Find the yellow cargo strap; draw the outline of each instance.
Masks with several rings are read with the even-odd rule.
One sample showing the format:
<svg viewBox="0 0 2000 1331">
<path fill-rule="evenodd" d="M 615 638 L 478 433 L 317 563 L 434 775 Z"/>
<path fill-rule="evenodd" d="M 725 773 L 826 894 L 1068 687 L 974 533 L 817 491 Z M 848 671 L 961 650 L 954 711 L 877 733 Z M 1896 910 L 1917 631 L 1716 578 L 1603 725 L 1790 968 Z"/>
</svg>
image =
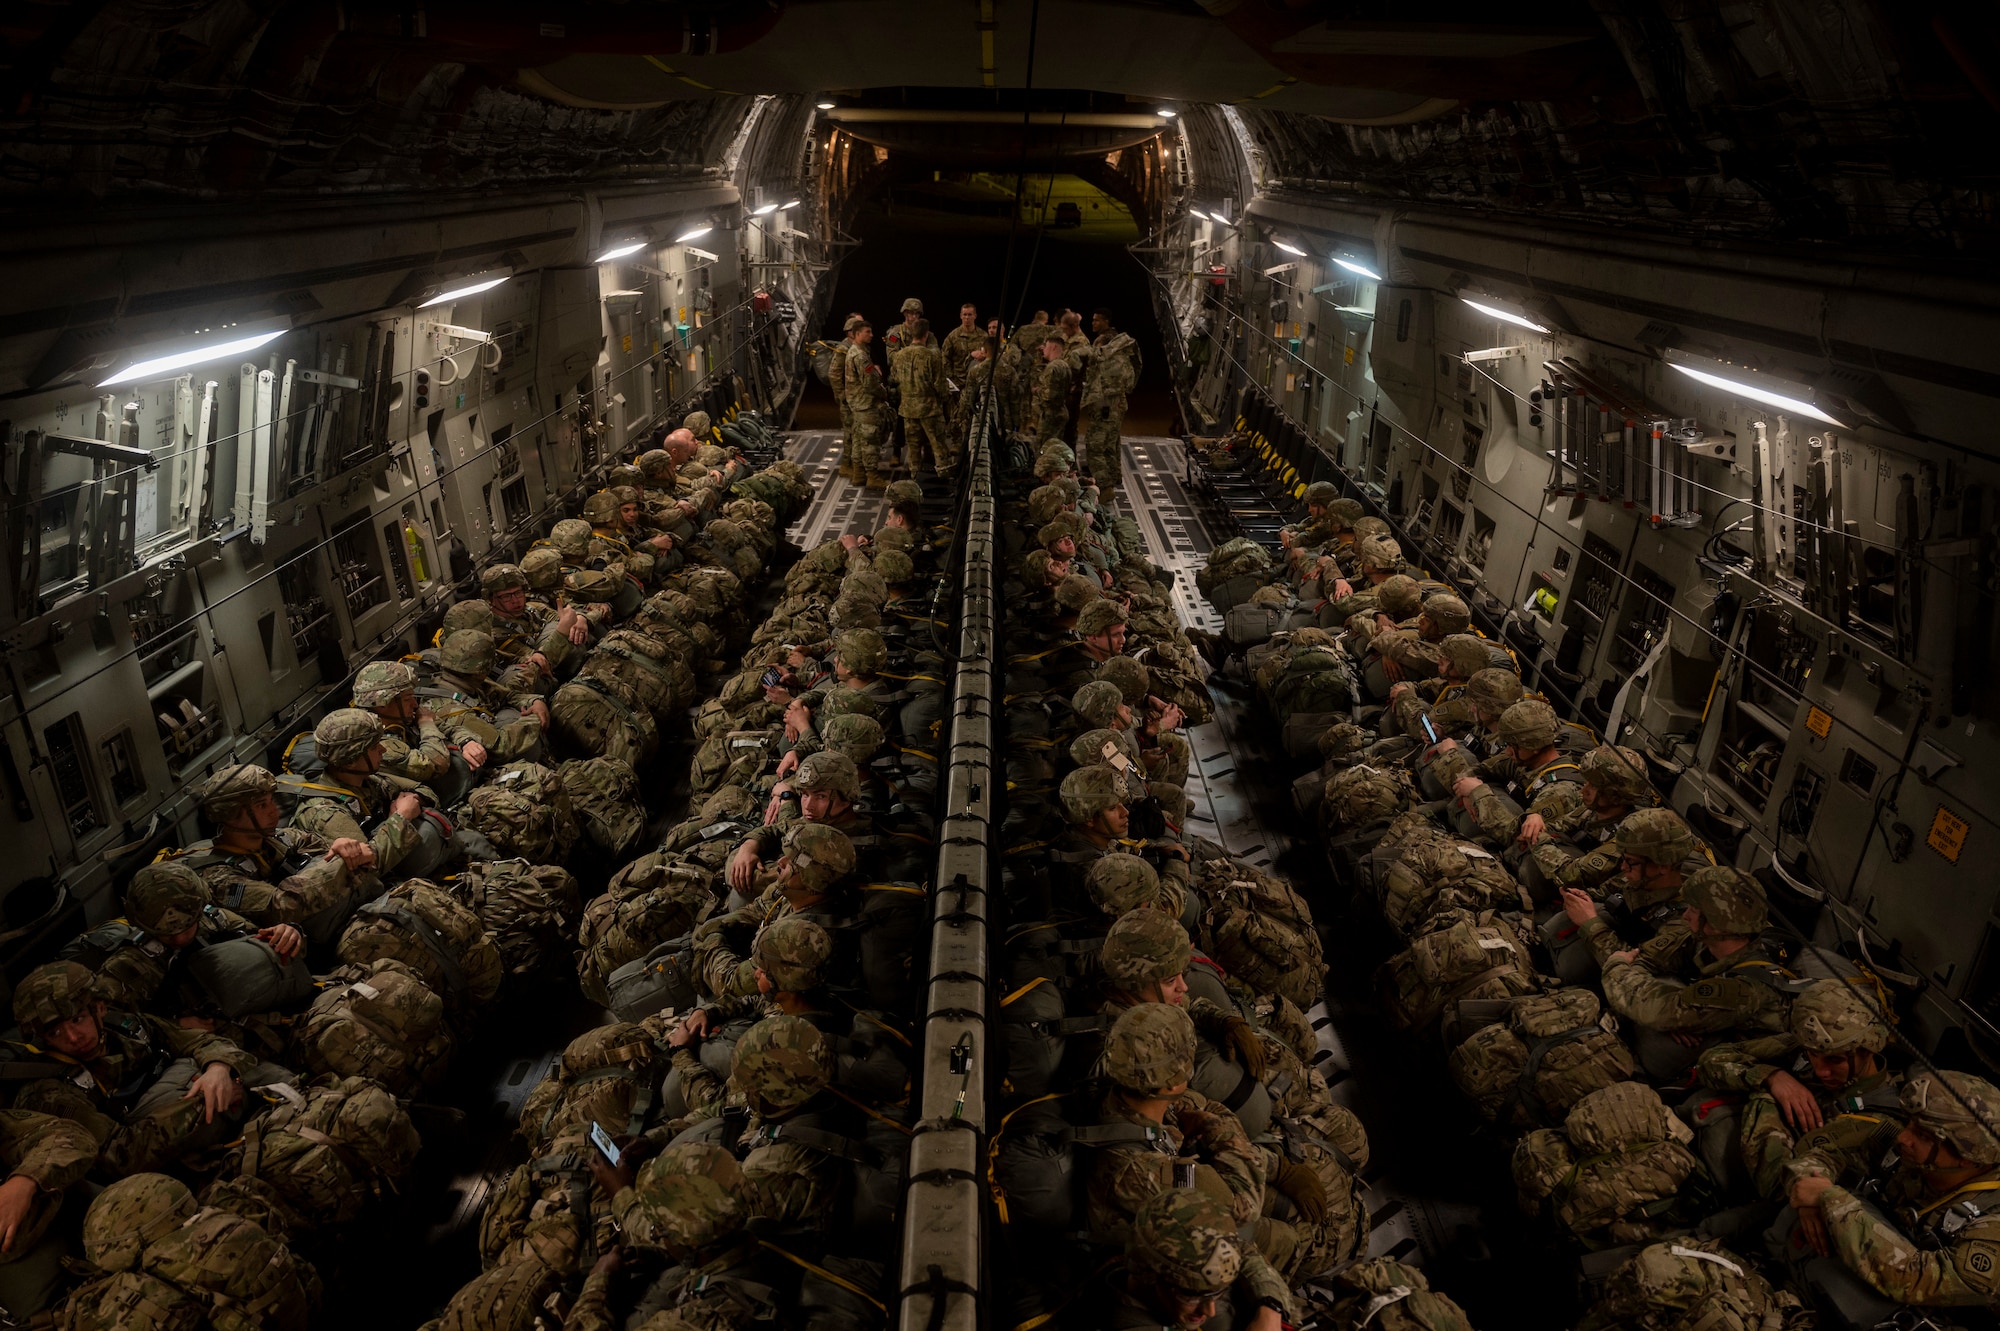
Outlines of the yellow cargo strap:
<svg viewBox="0 0 2000 1331">
<path fill-rule="evenodd" d="M 1964 1195 L 1971 1193 L 2000 1190 L 2000 1179 L 1978 1180 L 1964 1185 L 1937 1201 L 1918 1210 L 1917 1215 L 1922 1216 L 1948 1205 Z"/>
<path fill-rule="evenodd" d="M 926 889 L 901 883 L 884 882 L 863 884 L 861 891 L 895 893 L 923 897 L 928 895 Z"/>
<path fill-rule="evenodd" d="M 886 1316 L 886 1305 L 872 1296 L 861 1286 L 818 1265 L 780 1248 L 766 1240 L 757 1239 L 758 1246 L 856 1295 L 875 1307 Z"/>
<path fill-rule="evenodd" d="M 1000 1001 L 1000 1006 L 1004 1008 L 1033 990 L 1047 981 L 1047 977 L 1036 977 L 1004 997 Z"/>
<path fill-rule="evenodd" d="M 990 1139 L 987 1151 L 987 1181 L 989 1193 L 994 1203 L 1001 1225 L 1011 1224 L 1004 1189 L 997 1179 L 997 1163 L 1007 1127 L 1014 1117 L 1031 1106 L 1058 1099 L 1060 1093 L 1050 1093 L 1025 1102 L 1005 1115 Z"/>
</svg>

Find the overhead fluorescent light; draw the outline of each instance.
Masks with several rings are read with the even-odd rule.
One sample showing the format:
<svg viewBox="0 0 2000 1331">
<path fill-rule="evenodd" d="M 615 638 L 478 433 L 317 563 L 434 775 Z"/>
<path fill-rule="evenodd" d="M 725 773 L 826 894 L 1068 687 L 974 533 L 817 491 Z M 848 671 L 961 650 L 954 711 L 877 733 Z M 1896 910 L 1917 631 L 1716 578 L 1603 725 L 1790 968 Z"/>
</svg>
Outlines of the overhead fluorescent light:
<svg viewBox="0 0 2000 1331">
<path fill-rule="evenodd" d="M 825 100 L 817 103 L 817 109 L 824 111 L 827 110 L 835 109 L 836 103 L 830 100 Z"/>
<path fill-rule="evenodd" d="M 1332 256 L 1332 260 L 1338 267 L 1363 277 L 1378 281 L 1383 280 L 1381 275 L 1358 263 L 1336 256 Z"/>
<path fill-rule="evenodd" d="M 1765 405 L 1802 415 L 1829 424 L 1846 428 L 1844 422 L 1830 415 L 1815 403 L 1816 393 L 1812 387 L 1724 362 L 1711 361 L 1669 350 L 1666 363 L 1673 369 L 1702 383 Z"/>
<path fill-rule="evenodd" d="M 775 203 L 769 203 L 754 209 L 751 215 L 760 217 L 768 215 L 777 211 L 779 206 Z"/>
<path fill-rule="evenodd" d="M 157 357 L 134 364 L 99 383 L 100 387 L 159 378 L 172 371 L 247 352 L 260 347 L 282 335 L 284 330 L 278 329 L 239 337 Z"/>
<path fill-rule="evenodd" d="M 601 263 L 616 260 L 638 252 L 646 248 L 647 242 L 642 240 L 609 249 L 597 257 L 596 262 Z"/>
<path fill-rule="evenodd" d="M 676 244 L 685 243 L 697 239 L 706 235 L 713 229 L 711 225 L 703 224 L 688 231 L 676 238 Z"/>
<path fill-rule="evenodd" d="M 1277 248 L 1296 256 L 1305 257 L 1307 252 L 1303 249 L 1286 241 L 1274 239 L 1273 243 Z"/>
<path fill-rule="evenodd" d="M 427 308 L 492 289 L 508 280 L 511 274 L 502 275 L 445 291 L 421 302 L 418 308 Z"/>
<path fill-rule="evenodd" d="M 1160 108 L 1155 111 L 1157 116 L 1164 119 L 1170 119 L 1177 117 L 1177 112 L 1170 108 Z"/>
<path fill-rule="evenodd" d="M 1188 212 L 1193 216 L 1205 220 L 1210 220 L 1209 215 L 1197 208 L 1189 207 Z"/>
<path fill-rule="evenodd" d="M 1543 334 L 1551 333 L 1551 329 L 1519 314 L 1461 296 L 1461 300 L 1470 307 L 1496 319 Z"/>
<path fill-rule="evenodd" d="M 780 206 L 780 211 L 788 210 L 799 205 L 802 200 L 795 198 Z"/>
</svg>

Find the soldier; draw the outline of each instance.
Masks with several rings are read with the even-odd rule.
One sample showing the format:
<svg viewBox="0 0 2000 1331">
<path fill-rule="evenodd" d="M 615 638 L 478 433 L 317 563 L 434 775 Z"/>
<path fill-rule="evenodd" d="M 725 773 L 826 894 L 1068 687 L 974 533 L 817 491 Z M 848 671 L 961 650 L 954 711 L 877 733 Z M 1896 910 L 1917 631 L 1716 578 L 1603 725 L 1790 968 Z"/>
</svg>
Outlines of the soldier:
<svg viewBox="0 0 2000 1331">
<path fill-rule="evenodd" d="M 1557 746 L 1561 726 L 1551 706 L 1536 699 L 1525 699 L 1510 706 L 1499 720 L 1498 736 L 1507 747 L 1507 757 L 1489 759 L 1452 781 L 1452 791 L 1465 815 L 1460 831 L 1483 836 L 1496 846 L 1505 847 L 1519 839 L 1531 845 L 1551 822 L 1563 830 L 1581 823 L 1590 816 L 1579 795 L 1582 774 L 1580 764 L 1567 758 Z M 1538 818 L 1535 825 L 1526 824 L 1529 817 Z"/>
<path fill-rule="evenodd" d="M 1579 927 L 1601 963 L 1606 1003 L 1616 1014 L 1638 1027 L 1633 1050 L 1647 1074 L 1663 1085 L 1682 1081 L 1702 1048 L 1727 1032 L 1748 1036 L 1786 1031 L 1792 999 L 1803 986 L 1772 956 L 1760 938 L 1770 921 L 1763 889 L 1756 879 L 1736 869 L 1712 866 L 1691 875 L 1682 891 L 1685 932 L 1664 933 L 1642 949 L 1619 950 L 1620 939 L 1589 901 L 1564 903 L 1583 916 Z"/>
<path fill-rule="evenodd" d="M 750 892 L 763 865 L 778 859 L 787 830 L 784 824 L 796 821 L 821 824 L 843 832 L 861 867 L 861 877 L 870 882 L 921 881 L 925 874 L 923 855 L 928 839 L 909 831 L 882 832 L 873 820 L 857 807 L 861 787 L 856 765 L 843 754 L 825 749 L 802 760 L 790 781 L 790 791 L 781 791 L 779 797 L 797 801 L 797 815 L 759 828 L 737 846 L 727 867 L 727 882 L 738 894 Z"/>
<path fill-rule="evenodd" d="M 297 925 L 312 946 L 332 945 L 351 912 L 380 893 L 381 885 L 374 873 L 374 852 L 366 841 L 345 837 L 329 843 L 303 830 L 278 827 L 283 815 L 275 798 L 276 777 L 261 766 L 242 764 L 221 769 L 200 791 L 201 812 L 217 828 L 213 842 L 192 845 L 172 859 L 200 873 L 213 904 L 235 911 L 260 927 L 286 923 Z"/>
<path fill-rule="evenodd" d="M 82 1125 L 99 1144 L 101 1171 L 113 1178 L 152 1169 L 237 1136 L 246 1116 L 245 1079 L 260 1085 L 289 1076 L 215 1035 L 112 1007 L 96 996 L 90 971 L 76 962 L 53 962 L 33 970 L 13 996 L 13 1013 L 25 1037 L 39 1046 L 52 1064 L 51 1072 L 18 1087 L 14 1108 L 52 1114 Z"/>
<path fill-rule="evenodd" d="M 1004 428 L 1011 432 L 1027 430 L 1031 423 L 1030 411 L 1035 370 L 1039 357 L 1040 333 L 1036 334 L 1032 341 L 1024 341 L 1018 328 L 1014 335 L 1003 338 L 998 320 L 994 320 L 988 329 L 999 345 L 993 376 L 1000 403 Z"/>
<path fill-rule="evenodd" d="M 888 484 L 891 461 L 884 451 L 888 446 L 887 390 L 881 368 L 874 363 L 868 348 L 873 339 L 872 326 L 864 320 L 854 329 L 844 376 L 850 420 L 849 437 L 856 456 L 856 466 L 867 489 L 882 490 Z"/>
<path fill-rule="evenodd" d="M 1100 487 L 1102 501 L 1108 505 L 1115 498 L 1122 481 L 1121 428 L 1130 395 L 1141 372 L 1142 358 L 1139 347 L 1129 335 L 1114 329 L 1109 309 L 1100 308 L 1093 314 L 1093 339 L 1084 372 L 1079 409 L 1078 444 L 1091 475 Z"/>
<path fill-rule="evenodd" d="M 158 1011 L 173 1018 L 190 1015 L 214 1022 L 215 998 L 189 970 L 189 963 L 208 945 L 252 936 L 268 944 L 281 962 L 289 962 L 304 951 L 304 938 L 293 925 L 281 924 L 260 929 L 242 916 L 211 903 L 201 876 L 181 862 L 169 860 L 140 868 L 125 893 L 125 919 L 85 934 L 76 947 L 66 949 L 61 959 L 82 961 L 94 971 L 94 993 L 109 1004 L 130 1011 Z"/>
<path fill-rule="evenodd" d="M 961 306 L 959 312 L 960 323 L 947 334 L 942 345 L 942 355 L 947 376 L 962 389 L 966 386 L 969 363 L 975 350 L 987 345 L 988 333 L 979 323 L 975 306 L 969 302 Z"/>
<path fill-rule="evenodd" d="M 865 473 L 859 465 L 860 459 L 852 439 L 852 413 L 847 394 L 847 376 L 856 329 L 866 322 L 862 315 L 853 312 L 843 323 L 841 342 L 835 346 L 828 360 L 828 385 L 838 409 L 841 423 L 842 456 L 839 470 L 842 478 L 859 485 L 865 478 Z"/>
<path fill-rule="evenodd" d="M 705 1331 L 745 1331 L 753 1325 L 768 1325 L 777 1314 L 772 1292 L 780 1274 L 768 1268 L 782 1260 L 740 1239 L 755 1210 L 748 1181 L 734 1154 L 724 1146 L 700 1142 L 674 1143 L 640 1166 L 633 1160 L 616 1168 L 594 1151 L 590 1158 L 591 1175 L 611 1200 L 611 1211 L 627 1243 L 664 1250 L 672 1264 L 646 1287 L 629 1309 L 614 1299 L 612 1278 L 625 1265 L 623 1247 L 610 1248 L 593 1266 L 564 1325 L 565 1331 L 622 1331 L 628 1324 Z"/>
<path fill-rule="evenodd" d="M 1041 362 L 1036 367 L 1030 421 L 1034 437 L 1042 440 L 1063 438 L 1069 421 L 1068 400 L 1073 380 L 1073 368 L 1065 356 L 1066 348 L 1061 336 L 1049 335 L 1042 343 L 1040 349 Z"/>
<path fill-rule="evenodd" d="M 409 665 L 398 661 L 378 661 L 363 667 L 357 674 L 351 701 L 354 707 L 371 711 L 382 724 L 381 739 L 384 750 L 379 770 L 390 777 L 432 789 L 441 807 L 452 808 L 463 800 L 477 779 L 473 774 L 486 765 L 488 755 L 483 745 L 468 737 L 462 745 L 453 745 L 446 737 L 432 710 L 417 698 L 415 673 Z"/>
<path fill-rule="evenodd" d="M 1338 534 L 1346 529 L 1346 523 L 1330 513 L 1330 509 L 1340 498 L 1337 486 L 1327 480 L 1308 484 L 1302 496 L 1308 518 L 1304 523 L 1280 529 L 1281 545 L 1293 553 L 1294 560 L 1308 551 L 1315 551 L 1332 544 Z"/>
<path fill-rule="evenodd" d="M 508 690 L 490 675 L 497 661 L 492 635 L 474 630 L 463 630 L 449 634 L 437 650 L 438 670 L 433 680 L 418 686 L 418 695 L 431 701 L 440 730 L 455 744 L 476 743 L 495 764 L 539 759 L 544 750 L 543 734 L 550 722 L 549 703 L 538 696 Z"/>
<path fill-rule="evenodd" d="M 1373 695 L 1385 698 L 1396 680 L 1433 678 L 1442 672 L 1443 655 L 1440 644 L 1446 636 L 1465 633 L 1470 623 L 1468 607 L 1458 597 L 1443 592 L 1426 596 L 1413 633 L 1405 631 L 1387 614 L 1377 613 L 1377 630 L 1370 644 L 1373 657 L 1366 666 L 1367 683 Z M 1377 662 L 1383 680 L 1375 679 Z"/>
<path fill-rule="evenodd" d="M 1684 885 L 1692 874 L 1714 863 L 1686 823 L 1668 808 L 1649 807 L 1633 811 L 1615 825 L 1615 834 L 1586 854 L 1558 865 L 1547 877 L 1558 887 L 1568 920 L 1580 928 L 1584 920 L 1598 914 L 1625 943 L 1644 946 L 1663 933 L 1671 933 L 1679 927 Z M 1623 886 L 1615 893 L 1605 890 L 1601 906 L 1591 894 L 1608 885 L 1613 874 L 1619 875 Z M 1566 945 L 1559 936 L 1554 945 Z"/>
<path fill-rule="evenodd" d="M 1225 1321 L 1249 1331 L 1277 1331 L 1299 1320 L 1289 1288 L 1252 1245 L 1244 1244 L 1231 1208 L 1210 1194 L 1195 1188 L 1166 1188 L 1147 1200 L 1133 1217 L 1125 1247 L 1124 1270 L 1105 1277 L 1113 1298 L 1096 1324 L 1108 1328 L 1160 1328 L 1164 1331 L 1195 1331 L 1218 1318 L 1218 1305 L 1226 1301 Z"/>
<path fill-rule="evenodd" d="M 1132 840 L 1131 811 L 1126 802 L 1127 778 L 1110 765 L 1098 763 L 1076 769 L 1064 777 L 1058 791 L 1069 828 L 1047 852 L 1062 895 L 1073 902 L 1084 898 L 1083 880 L 1089 865 L 1114 849 L 1136 854 L 1152 864 L 1166 886 L 1185 897 L 1191 879 L 1187 847 L 1172 839 Z"/>
<path fill-rule="evenodd" d="M 1392 684 L 1380 729 L 1385 737 L 1404 735 L 1426 746 L 1444 738 L 1468 735 L 1478 723 L 1472 701 L 1466 693 L 1466 683 L 1481 670 L 1493 668 L 1493 654 L 1483 639 L 1468 633 L 1449 634 L 1438 645 L 1438 688 L 1430 699 L 1415 683 L 1405 680 Z M 1423 724 L 1427 718 L 1431 724 L 1428 731 Z"/>
<path fill-rule="evenodd" d="M 1009 427 L 1000 391 L 994 388 L 996 355 L 993 339 L 983 339 L 973 345 L 967 356 L 960 381 L 960 391 L 954 403 L 950 422 L 954 443 L 965 438 L 974 421 L 974 413 L 985 412 L 1001 432 Z"/>
<path fill-rule="evenodd" d="M 60 1117 L 20 1109 L 0 1110 L 0 1169 L 5 1171 L 5 1182 L 0 1184 L 0 1308 L 14 1325 L 28 1325 L 31 1317 L 51 1306 L 66 1283 L 65 1262 L 73 1260 L 72 1229 L 55 1223 L 75 1187 L 83 1182 L 97 1158 L 99 1144 L 84 1126 Z"/>
<path fill-rule="evenodd" d="M 574 646 L 587 639 L 587 632 L 574 609 L 555 610 L 544 603 L 528 599 L 528 578 L 518 565 L 494 563 L 481 572 L 481 591 L 494 616 L 493 630 L 498 656 L 512 664 L 531 663 L 548 683 L 565 674 Z"/>
<path fill-rule="evenodd" d="M 901 322 L 889 330 L 884 339 L 885 357 L 892 371 L 902 349 L 925 344 L 929 338 L 929 330 L 922 303 L 919 299 L 913 297 L 904 299 L 900 306 Z"/>
<path fill-rule="evenodd" d="M 705 920 L 694 930 L 694 955 L 701 992 L 719 999 L 758 993 L 754 964 L 749 960 L 757 934 L 776 920 L 800 913 L 831 918 L 831 907 L 837 905 L 843 883 L 855 868 L 855 851 L 845 833 L 821 823 L 797 821 L 782 833 L 782 851 L 772 884 L 746 906 Z"/>
<path fill-rule="evenodd" d="M 946 426 L 945 413 L 951 399 L 941 351 L 929 343 L 928 323 L 920 318 L 910 325 L 913 341 L 901 353 L 892 355 L 892 368 L 899 391 L 899 413 L 903 422 L 909 460 L 913 471 L 921 468 L 927 444 L 933 465 L 943 483 L 951 484 L 957 464 L 956 439 Z"/>
<path fill-rule="evenodd" d="M 1710 1090 L 1747 1095 L 1730 1148 L 1739 1152 L 1759 1196 L 1779 1201 L 1798 1178 L 1821 1175 L 1851 1188 L 1863 1181 L 1890 1147 L 1903 1123 L 1899 1079 L 1880 1058 L 1889 1032 L 1855 987 L 1839 979 L 1812 981 L 1793 1002 L 1788 1033 L 1709 1047 L 1697 1061 L 1700 1084 Z"/>
<path fill-rule="evenodd" d="M 346 839 L 366 840 L 373 853 L 375 872 L 385 880 L 427 873 L 441 865 L 443 846 L 433 823 L 429 847 L 425 846 L 419 824 L 423 817 L 423 799 L 379 771 L 385 753 L 382 724 L 373 712 L 351 707 L 331 711 L 314 730 L 316 750 L 323 767 L 316 781 L 289 775 L 278 779 L 278 787 L 298 802 L 287 824 L 330 842 Z M 412 855 L 420 857 L 404 873 L 397 872 Z"/>
<path fill-rule="evenodd" d="M 1131 736 L 1148 780 L 1186 786 L 1192 747 L 1178 729 L 1185 718 L 1179 707 L 1150 696 L 1146 697 L 1147 717 L 1143 724 L 1137 722 L 1118 685 L 1101 678 L 1079 688 L 1072 697 L 1072 710 L 1091 727 L 1114 729 Z"/>
<path fill-rule="evenodd" d="M 1077 311 L 1064 309 L 1057 324 L 1058 333 L 1064 344 L 1064 355 L 1073 373 L 1080 373 L 1090 347 L 1090 338 L 1081 329 L 1082 317 Z"/>
<path fill-rule="evenodd" d="M 1989 1202 L 2000 1181 L 2000 1091 L 1982 1078 L 1956 1071 L 1926 1071 L 1910 1076 L 1899 1097 L 1908 1119 L 1896 1137 L 1896 1165 L 1872 1202 L 1828 1175 L 1807 1175 L 1792 1183 L 1789 1199 L 1797 1214 L 1797 1236 L 1789 1247 L 1803 1285 L 1847 1325 L 1874 1326 L 1895 1321 L 1900 1306 L 1991 1306 L 2000 1292 L 2000 1214 Z M 1817 1252 L 1838 1262 L 1812 1261 L 1806 1254 Z"/>
</svg>

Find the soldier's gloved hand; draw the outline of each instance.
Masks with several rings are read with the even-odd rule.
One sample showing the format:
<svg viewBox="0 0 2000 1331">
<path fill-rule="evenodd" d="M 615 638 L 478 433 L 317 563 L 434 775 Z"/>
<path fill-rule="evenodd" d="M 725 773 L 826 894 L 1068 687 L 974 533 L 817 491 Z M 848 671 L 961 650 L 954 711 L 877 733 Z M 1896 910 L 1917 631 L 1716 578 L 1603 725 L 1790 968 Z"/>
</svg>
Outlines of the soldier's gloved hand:
<svg viewBox="0 0 2000 1331">
<path fill-rule="evenodd" d="M 1273 1181 L 1274 1187 L 1289 1200 L 1301 1218 L 1312 1224 L 1321 1224 L 1326 1220 L 1329 1209 L 1328 1197 L 1323 1183 L 1316 1173 L 1305 1165 L 1280 1156 Z"/>
<path fill-rule="evenodd" d="M 1250 1076 L 1261 1082 L 1266 1074 L 1267 1063 L 1262 1038 L 1251 1023 L 1238 1015 L 1227 1019 L 1226 1034 L 1228 1048 L 1224 1051 L 1231 1061 L 1240 1062 Z"/>
<path fill-rule="evenodd" d="M 1825 1122 L 1816 1096 L 1789 1072 L 1780 1070 L 1773 1073 L 1764 1083 L 1764 1087 L 1775 1099 L 1785 1122 L 1796 1132 L 1804 1133 L 1818 1130 Z"/>
</svg>

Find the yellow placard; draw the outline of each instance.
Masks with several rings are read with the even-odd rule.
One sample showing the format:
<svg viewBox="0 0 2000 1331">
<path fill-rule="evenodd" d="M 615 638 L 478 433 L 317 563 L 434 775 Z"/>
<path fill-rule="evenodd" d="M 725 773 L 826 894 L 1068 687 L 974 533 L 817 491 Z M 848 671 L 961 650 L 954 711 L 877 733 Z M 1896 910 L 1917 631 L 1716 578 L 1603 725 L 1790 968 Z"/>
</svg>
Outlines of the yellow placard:
<svg viewBox="0 0 2000 1331">
<path fill-rule="evenodd" d="M 1344 348 L 1344 362 L 1351 366 L 1355 361 L 1355 348 L 1351 345 Z"/>
<path fill-rule="evenodd" d="M 1832 722 L 1832 716 L 1815 705 L 1809 709 L 1805 727 L 1813 734 L 1821 738 L 1828 736 Z"/>
<path fill-rule="evenodd" d="M 633 343 L 633 339 L 630 333 L 622 336 L 622 348 L 624 352 L 631 352 Z"/>
<path fill-rule="evenodd" d="M 1927 842 L 1930 847 L 1950 862 L 1957 863 L 1969 832 L 1969 823 L 1941 805 L 1937 810 L 1927 837 Z"/>
</svg>

